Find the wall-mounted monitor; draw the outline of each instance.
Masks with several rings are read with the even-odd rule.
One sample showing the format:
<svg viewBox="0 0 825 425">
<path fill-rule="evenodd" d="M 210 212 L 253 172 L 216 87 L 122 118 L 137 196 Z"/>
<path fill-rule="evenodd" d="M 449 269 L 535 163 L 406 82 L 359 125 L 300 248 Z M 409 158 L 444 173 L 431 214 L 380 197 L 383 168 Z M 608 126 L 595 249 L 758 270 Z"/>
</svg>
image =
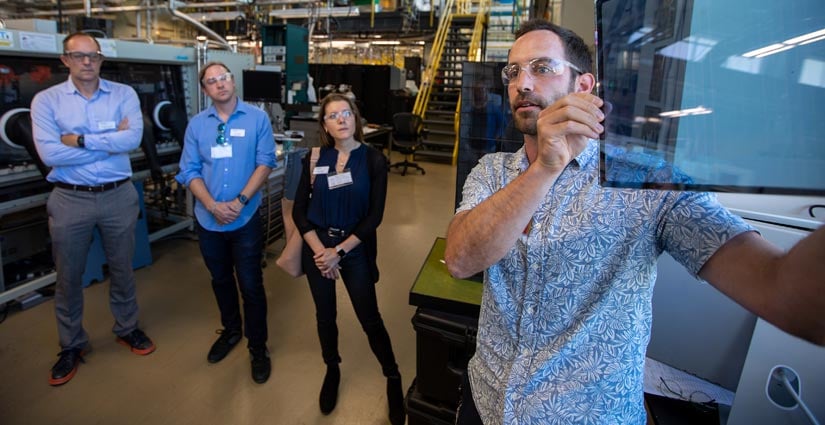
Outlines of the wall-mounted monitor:
<svg viewBox="0 0 825 425">
<path fill-rule="evenodd" d="M 256 70 L 243 70 L 243 100 L 249 102 L 282 103 L 282 75 L 280 72 Z"/>
<path fill-rule="evenodd" d="M 599 94 L 614 107 L 606 117 L 603 141 L 603 182 L 604 186 L 813 195 L 825 195 L 825 69 L 825 2 L 821 0 L 796 0 L 789 2 L 763 0 L 598 0 L 596 7 L 596 30 Z"/>
</svg>

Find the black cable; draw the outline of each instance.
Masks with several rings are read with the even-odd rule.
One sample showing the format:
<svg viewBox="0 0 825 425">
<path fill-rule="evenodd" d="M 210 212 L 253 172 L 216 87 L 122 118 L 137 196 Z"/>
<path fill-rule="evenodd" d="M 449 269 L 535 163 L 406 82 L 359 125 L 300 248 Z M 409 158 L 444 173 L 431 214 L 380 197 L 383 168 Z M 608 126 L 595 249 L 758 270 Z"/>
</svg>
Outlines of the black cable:
<svg viewBox="0 0 825 425">
<path fill-rule="evenodd" d="M 821 204 L 813 204 L 815 205 L 811 205 L 808 210 L 809 214 L 812 218 L 817 218 L 814 212 L 814 210 L 818 208 L 822 208 L 825 209 L 825 205 Z"/>
</svg>

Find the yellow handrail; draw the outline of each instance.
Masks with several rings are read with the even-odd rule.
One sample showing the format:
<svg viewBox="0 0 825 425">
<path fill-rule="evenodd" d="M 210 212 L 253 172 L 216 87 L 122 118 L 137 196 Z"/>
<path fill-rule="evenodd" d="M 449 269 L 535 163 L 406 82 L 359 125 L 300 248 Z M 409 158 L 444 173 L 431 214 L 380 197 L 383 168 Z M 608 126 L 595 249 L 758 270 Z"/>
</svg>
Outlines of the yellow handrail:
<svg viewBox="0 0 825 425">
<path fill-rule="evenodd" d="M 489 17 L 490 0 L 480 0 L 478 4 L 478 8 L 476 16 L 468 54 L 468 62 L 478 62 L 484 60 L 481 56 L 481 46 L 482 36 Z M 458 148 L 460 136 L 460 114 L 462 99 L 460 94 L 454 116 L 454 130 L 455 134 L 454 147 L 452 158 L 452 165 L 457 165 Z"/>
<path fill-rule="evenodd" d="M 428 63 L 422 76 L 422 83 L 416 98 L 413 113 L 418 115 L 424 118 L 424 116 L 431 92 L 434 79 L 437 73 L 449 30 L 452 20 L 452 15 L 451 11 L 454 5 L 454 0 L 448 0 L 445 8 L 445 12 L 441 16 L 436 34 L 427 63 Z"/>
</svg>

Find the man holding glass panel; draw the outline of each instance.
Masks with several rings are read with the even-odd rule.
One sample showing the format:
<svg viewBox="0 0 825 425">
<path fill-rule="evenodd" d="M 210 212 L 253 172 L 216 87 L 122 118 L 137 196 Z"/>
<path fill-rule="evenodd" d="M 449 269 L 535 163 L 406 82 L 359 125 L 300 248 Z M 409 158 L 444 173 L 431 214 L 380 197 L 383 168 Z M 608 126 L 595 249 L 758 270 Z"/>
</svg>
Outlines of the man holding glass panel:
<svg viewBox="0 0 825 425">
<path fill-rule="evenodd" d="M 211 274 L 212 286 L 221 315 L 222 330 L 217 331 L 220 335 L 209 351 L 207 359 L 211 364 L 221 361 L 241 339 L 242 334 L 246 334 L 251 360 L 252 379 L 258 383 L 265 383 L 270 376 L 271 364 L 267 347 L 267 305 L 262 274 L 262 257 L 264 246 L 261 215 L 257 212 L 262 200 L 260 188 L 276 164 L 274 137 L 267 113 L 242 101 L 237 97 L 232 72 L 221 62 L 212 62 L 205 65 L 198 75 L 203 92 L 212 100 L 212 105 L 192 118 L 187 128 L 177 181 L 188 186 L 196 199 L 195 212 L 200 247 L 205 263 Z M 243 321 L 239 307 L 238 288 L 243 299 Z"/>
<path fill-rule="evenodd" d="M 84 33 L 74 33 L 64 39 L 61 60 L 69 70 L 69 79 L 37 94 L 31 104 L 33 135 L 37 151 L 43 162 L 52 169 L 46 178 L 55 185 L 47 201 L 52 249 L 57 273 L 55 299 L 55 307 L 61 351 L 49 377 L 50 385 L 61 385 L 72 379 L 83 356 L 88 349 L 89 338 L 82 325 L 83 302 L 82 279 L 94 229 L 99 228 L 111 279 L 110 306 L 115 319 L 113 330 L 119 342 L 138 355 L 146 355 L 155 351 L 155 345 L 138 327 L 138 310 L 132 264 L 136 225 L 139 213 L 139 194 L 130 182 L 132 173 L 129 153 L 140 145 L 143 127 L 140 105 L 136 92 L 129 86 L 99 78 L 103 57 L 96 38 Z"/>
<path fill-rule="evenodd" d="M 579 35 L 545 21 L 527 21 L 518 32 L 502 74 L 502 82 L 506 84 L 516 128 L 524 135 L 524 147 L 515 153 L 486 154 L 466 179 L 461 203 L 448 229 L 445 260 L 452 275 L 463 279 L 485 269 L 476 351 L 468 366 L 457 424 L 645 423 L 642 383 L 645 349 L 650 337 L 652 314 L 651 300 L 658 256 L 665 250 L 691 272 L 754 313 L 790 333 L 825 346 L 825 298 L 821 294 L 825 284 L 825 227 L 821 227 L 786 254 L 765 240 L 743 220 L 726 210 L 709 193 L 605 188 L 599 184 L 599 137 L 603 130 L 603 101 L 591 93 L 595 85 L 590 52 Z"/>
</svg>

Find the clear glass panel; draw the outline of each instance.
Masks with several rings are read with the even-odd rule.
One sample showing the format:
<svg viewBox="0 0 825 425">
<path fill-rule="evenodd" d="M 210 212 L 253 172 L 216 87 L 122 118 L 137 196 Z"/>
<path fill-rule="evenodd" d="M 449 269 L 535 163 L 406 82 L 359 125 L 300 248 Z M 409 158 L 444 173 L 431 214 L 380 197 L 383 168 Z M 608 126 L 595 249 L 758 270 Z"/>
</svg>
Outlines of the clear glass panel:
<svg viewBox="0 0 825 425">
<path fill-rule="evenodd" d="M 825 194 L 825 0 L 797 0 L 782 2 L 771 0 L 600 0 L 596 2 L 599 93 L 613 107 L 606 120 L 606 133 L 603 137 L 602 181 L 605 186 L 772 193 Z"/>
</svg>

